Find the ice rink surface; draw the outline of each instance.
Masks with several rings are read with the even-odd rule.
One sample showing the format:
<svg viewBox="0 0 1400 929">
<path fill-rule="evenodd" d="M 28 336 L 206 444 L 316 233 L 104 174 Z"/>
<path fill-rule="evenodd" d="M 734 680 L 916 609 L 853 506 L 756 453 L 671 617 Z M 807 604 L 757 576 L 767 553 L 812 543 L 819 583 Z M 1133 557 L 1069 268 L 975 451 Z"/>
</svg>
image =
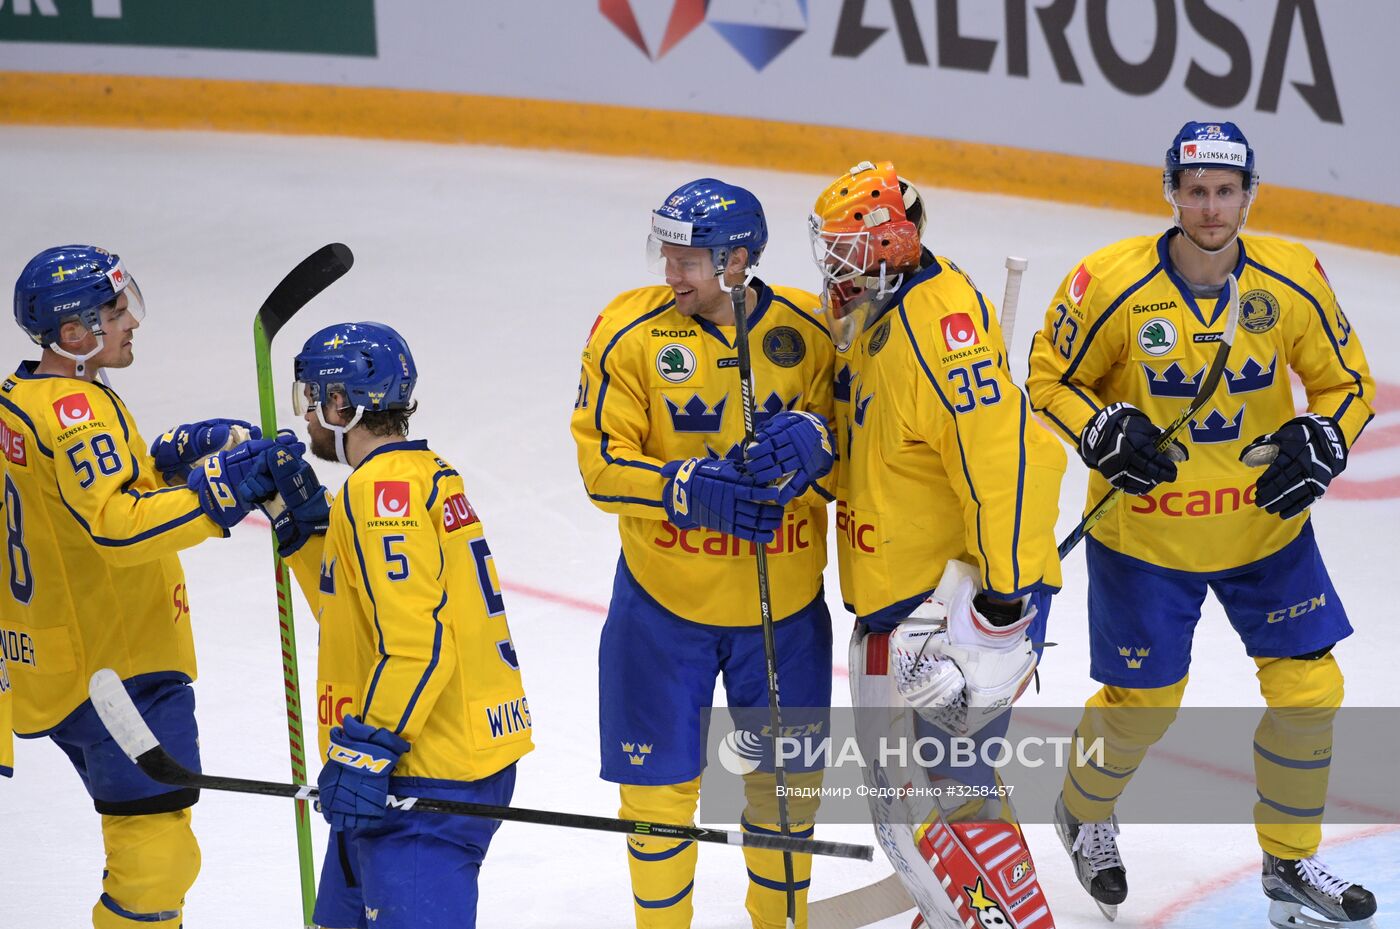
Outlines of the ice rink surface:
<svg viewBox="0 0 1400 929">
<path fill-rule="evenodd" d="M 521 763 L 517 805 L 615 815 L 617 788 L 597 779 L 596 648 L 617 554 L 615 519 L 593 508 L 582 490 L 568 427 L 582 344 L 596 314 L 618 291 L 652 283 L 643 263 L 649 211 L 680 182 L 713 173 L 754 190 L 766 207 L 773 238 L 758 271 L 769 282 L 815 288 L 805 234 L 806 212 L 829 177 L 500 149 L 210 134 L 0 128 L 0 177 L 4 178 L 0 276 L 5 292 L 31 254 L 57 243 L 92 242 L 119 252 L 142 287 L 150 313 L 135 338 L 136 364 L 112 377 L 149 440 L 171 424 L 212 416 L 257 417 L 251 322 L 260 301 L 295 263 L 325 242 L 344 241 L 356 252 L 356 267 L 292 322 L 273 346 L 279 389 L 288 390 L 291 355 L 313 330 L 337 320 L 389 321 L 409 340 L 420 370 L 414 431 L 460 470 L 495 552 L 535 722 L 537 750 Z M 1395 705 L 1400 626 L 1394 621 L 1400 496 L 1400 259 L 1313 241 L 1379 380 L 1380 407 L 1345 475 L 1314 514 L 1322 549 L 1358 633 L 1337 648 L 1351 705 Z M 249 522 L 226 541 L 210 541 L 184 555 L 201 667 L 197 688 L 205 770 L 213 774 L 289 779 L 277 631 L 267 529 Z M 98 818 L 63 754 L 43 740 L 18 744 L 16 779 L 0 783 L 0 929 L 84 927 L 99 888 L 102 854 Z M 991 299 L 1000 303 L 1004 255 L 1030 258 L 1011 355 L 1018 376 L 1051 292 L 1084 254 L 1123 236 L 1162 231 L 1169 214 L 1143 216 L 941 190 L 933 178 L 916 178 L 931 209 L 928 242 L 967 270 Z M 624 844 L 616 835 L 508 824 L 498 834 L 482 873 L 480 927 L 620 927 L 632 924 Z M 1120 839 L 1133 890 L 1116 925 L 1141 929 L 1266 927 L 1253 828 L 1128 826 Z M 187 927 L 297 926 L 299 910 L 292 812 L 286 801 L 206 791 L 194 815 L 204 866 L 185 908 Z M 1088 677 L 1082 554 L 1070 556 L 1049 630 L 1055 642 L 1030 705 L 1077 706 L 1096 688 Z M 1213 600 L 1196 636 L 1188 706 L 1261 706 L 1249 660 Z M 1400 830 L 1329 826 L 1322 856 L 1378 893 L 1381 926 L 1400 924 Z M 739 852 L 708 845 L 699 856 L 695 926 L 742 927 L 746 872 Z M 1048 826 L 1027 829 L 1042 882 L 1060 927 L 1102 926 Z M 880 879 L 890 866 L 818 859 L 812 884 L 814 900 Z M 314 719 L 316 627 L 298 596 L 298 637 L 306 714 Z M 1071 456 L 1059 529 L 1070 529 L 1083 501 L 1084 471 Z M 832 564 L 827 582 L 840 644 L 849 631 Z M 17 328 L 7 329 L 8 366 L 37 352 Z M 869 842 L 868 827 L 823 826 L 821 837 Z M 321 478 L 336 490 L 346 470 L 321 464 Z M 297 425 L 283 396 L 282 423 Z M 316 817 L 318 860 L 326 829 Z M 1267 197 L 1269 153 L 1260 153 Z M 907 914 L 879 925 L 907 927 Z M 842 666 L 835 693 L 846 699 Z"/>
</svg>

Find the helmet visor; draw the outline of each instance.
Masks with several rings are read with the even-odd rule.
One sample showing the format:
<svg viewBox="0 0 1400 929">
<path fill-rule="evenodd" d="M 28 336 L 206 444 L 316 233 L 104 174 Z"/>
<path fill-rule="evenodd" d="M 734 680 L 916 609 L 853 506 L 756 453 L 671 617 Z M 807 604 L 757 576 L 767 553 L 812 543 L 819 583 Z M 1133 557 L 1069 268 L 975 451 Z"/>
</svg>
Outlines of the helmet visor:
<svg viewBox="0 0 1400 929">
<path fill-rule="evenodd" d="M 647 265 L 651 273 L 672 280 L 699 283 L 722 272 L 724 264 L 710 248 L 679 246 L 662 240 L 655 235 L 650 235 L 647 244 Z"/>
<path fill-rule="evenodd" d="M 123 273 L 119 264 L 118 267 L 108 274 L 109 279 L 116 274 L 121 283 L 116 286 L 116 295 L 113 300 L 99 307 L 94 316 L 83 320 L 94 333 L 101 334 L 118 329 L 124 321 L 133 320 L 138 324 L 146 317 L 146 309 L 142 293 L 135 279 Z"/>
<path fill-rule="evenodd" d="M 1180 171 L 1174 183 L 1169 176 L 1166 185 L 1167 198 L 1172 205 L 1180 209 L 1231 211 L 1247 208 L 1252 202 L 1256 185 L 1244 186 L 1244 177 L 1239 171 L 1213 172 L 1214 177 L 1199 169 L 1187 169 Z"/>
<path fill-rule="evenodd" d="M 328 383 L 323 385 L 317 382 L 309 382 L 297 380 L 292 384 L 292 405 L 295 415 L 304 416 L 307 412 L 323 402 L 328 402 L 332 394 L 338 394 L 343 397 L 347 397 L 348 393 L 344 385 L 339 383 Z"/>
</svg>

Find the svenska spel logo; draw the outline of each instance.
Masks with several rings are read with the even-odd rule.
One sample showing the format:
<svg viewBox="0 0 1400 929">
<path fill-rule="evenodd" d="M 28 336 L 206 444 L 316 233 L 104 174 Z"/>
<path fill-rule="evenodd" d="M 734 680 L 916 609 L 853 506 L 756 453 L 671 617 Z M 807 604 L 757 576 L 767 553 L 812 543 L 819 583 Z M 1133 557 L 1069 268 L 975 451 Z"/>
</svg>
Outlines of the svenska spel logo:
<svg viewBox="0 0 1400 929">
<path fill-rule="evenodd" d="M 93 416 L 88 398 L 83 393 L 75 393 L 63 397 L 52 404 L 56 416 L 63 429 L 91 420 Z"/>
<path fill-rule="evenodd" d="M 970 314 L 960 312 L 947 315 L 942 321 L 941 328 L 946 347 L 949 352 L 971 347 L 978 344 L 980 340 Z"/>
<path fill-rule="evenodd" d="M 376 481 L 374 487 L 374 504 L 375 516 L 381 518 L 404 518 L 410 516 L 410 484 L 405 481 Z"/>
</svg>

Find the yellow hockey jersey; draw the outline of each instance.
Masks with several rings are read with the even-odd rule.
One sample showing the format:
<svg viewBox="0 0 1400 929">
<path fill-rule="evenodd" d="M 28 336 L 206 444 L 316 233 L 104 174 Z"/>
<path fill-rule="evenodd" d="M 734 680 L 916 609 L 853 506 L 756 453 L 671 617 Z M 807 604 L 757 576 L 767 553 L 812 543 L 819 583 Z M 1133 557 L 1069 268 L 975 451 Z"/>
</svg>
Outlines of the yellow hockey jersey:
<svg viewBox="0 0 1400 929">
<path fill-rule="evenodd" d="M 373 728 L 386 728 L 408 741 L 411 747 L 395 768 L 395 776 L 472 782 L 500 771 L 533 749 L 531 717 L 492 556 L 480 520 L 468 501 L 458 472 L 428 449 L 425 441 L 402 441 L 379 447 L 357 465 L 333 503 L 328 531 L 293 556 L 291 565 L 320 624 L 317 694 L 320 757 L 325 760 L 330 730 L 352 714 Z"/>
<path fill-rule="evenodd" d="M 122 679 L 158 672 L 193 681 L 196 671 L 187 588 L 177 552 L 205 539 L 228 534 L 202 513 L 196 495 L 185 487 L 166 487 L 127 408 L 111 388 L 75 378 L 34 374 L 35 362 L 25 362 L 0 385 L 0 437 L 4 461 L 3 502 L 8 543 L 0 549 L 0 576 L 9 589 L 0 592 L 0 636 L 14 689 L 14 729 L 22 735 L 36 735 L 54 727 L 86 700 L 89 676 L 99 668 L 112 667 Z"/>
<path fill-rule="evenodd" d="M 1240 236 L 1241 254 L 1236 268 L 1241 308 L 1239 325 L 1222 380 L 1209 402 L 1178 436 L 1191 457 L 1178 467 L 1178 479 L 1140 497 L 1126 497 L 1093 528 L 1093 537 L 1114 550 L 1171 569 L 1202 572 L 1221 570 L 1253 562 L 1277 551 L 1297 536 L 1307 519 L 1282 520 L 1255 505 L 1255 482 L 1263 471 L 1243 466 L 1237 456 L 1253 438 L 1274 430 L 1296 415 L 1289 370 L 1302 381 L 1309 411 L 1336 418 L 1350 448 L 1372 416 L 1374 385 L 1360 342 L 1341 309 L 1318 259 L 1303 245 L 1263 236 Z M 1229 294 L 1199 301 L 1168 259 L 1170 231 L 1162 235 L 1130 238 L 1093 253 L 1065 278 L 1047 313 L 1044 328 L 1034 336 L 1027 387 L 1034 405 L 1076 449 L 1083 427 L 1105 405 L 1123 400 L 1134 405 L 1163 427 L 1188 407 L 1217 349 Z M 1088 493 L 1089 506 L 1109 490 L 1106 480 L 1092 471 Z"/>
<path fill-rule="evenodd" d="M 1009 598 L 1037 589 L 1058 589 L 1062 579 L 1053 535 L 1066 456 L 1052 434 L 1038 423 L 1008 369 L 1002 335 L 992 305 L 955 264 L 925 253 L 924 268 L 905 282 L 881 317 L 838 357 L 835 385 L 840 459 L 836 523 L 842 592 L 847 605 L 861 620 L 881 626 L 902 620 L 913 606 L 936 587 L 948 559 L 959 559 L 981 567 L 983 588 Z"/>
<path fill-rule="evenodd" d="M 571 424 L 584 484 L 593 502 L 606 512 L 618 514 L 623 557 L 634 579 L 667 611 L 687 621 L 723 626 L 756 625 L 760 623 L 753 543 L 703 528 L 679 530 L 667 521 L 662 503 L 664 463 L 696 456 L 724 456 L 745 437 L 734 328 L 677 313 L 669 286 L 654 286 L 622 293 L 597 317 L 583 352 L 580 382 Z M 832 343 L 816 313 L 820 301 L 810 293 L 790 288 L 771 288 L 756 278 L 750 281 L 758 296 L 748 323 L 756 406 L 755 429 L 782 410 L 807 410 L 832 421 Z M 767 548 L 774 619 L 783 619 L 806 606 L 817 596 L 826 559 L 826 502 L 833 498 L 824 480 L 790 503 L 782 527 Z"/>
</svg>

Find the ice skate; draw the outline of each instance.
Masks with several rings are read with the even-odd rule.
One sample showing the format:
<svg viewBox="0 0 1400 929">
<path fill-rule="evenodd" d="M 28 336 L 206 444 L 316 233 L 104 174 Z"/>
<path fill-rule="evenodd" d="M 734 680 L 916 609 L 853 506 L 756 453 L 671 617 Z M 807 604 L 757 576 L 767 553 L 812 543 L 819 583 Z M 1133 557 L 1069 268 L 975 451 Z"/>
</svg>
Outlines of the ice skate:
<svg viewBox="0 0 1400 929">
<path fill-rule="evenodd" d="M 1361 885 L 1349 882 L 1334 875 L 1315 856 L 1298 860 L 1281 859 L 1264 853 L 1262 881 L 1264 892 L 1271 900 L 1269 915 L 1271 924 L 1278 929 L 1373 929 L 1376 925 L 1373 916 L 1377 908 L 1375 897 Z"/>
<path fill-rule="evenodd" d="M 1105 917 L 1111 921 L 1116 919 L 1118 905 L 1124 901 L 1127 895 L 1126 874 L 1115 842 L 1119 830 L 1115 817 L 1108 822 L 1082 823 L 1069 814 L 1062 795 L 1057 800 L 1055 811 L 1055 827 L 1065 848 L 1072 858 L 1080 884 L 1089 892 Z"/>
</svg>

